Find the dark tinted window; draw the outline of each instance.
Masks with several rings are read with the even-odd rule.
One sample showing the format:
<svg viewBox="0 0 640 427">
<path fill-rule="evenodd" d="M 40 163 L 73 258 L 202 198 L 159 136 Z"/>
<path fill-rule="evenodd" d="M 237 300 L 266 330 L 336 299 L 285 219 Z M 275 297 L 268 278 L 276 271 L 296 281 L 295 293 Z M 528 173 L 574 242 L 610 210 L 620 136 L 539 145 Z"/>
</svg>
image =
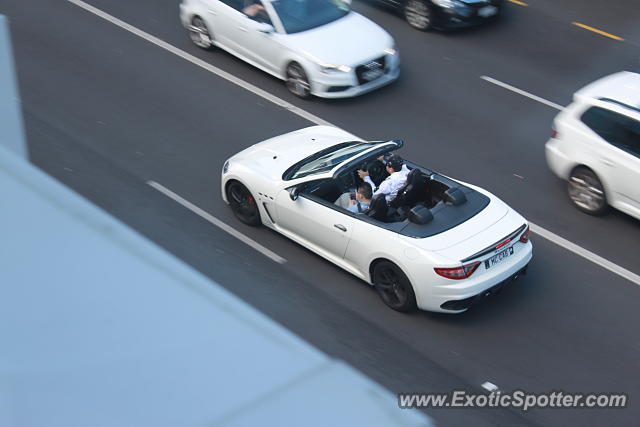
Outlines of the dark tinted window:
<svg viewBox="0 0 640 427">
<path fill-rule="evenodd" d="M 219 0 L 223 3 L 241 12 L 244 6 L 244 0 Z"/>
<path fill-rule="evenodd" d="M 605 140 L 613 145 L 630 153 L 640 157 L 640 122 L 612 111 L 597 107 L 591 107 L 582 116 L 580 120 Z"/>
</svg>

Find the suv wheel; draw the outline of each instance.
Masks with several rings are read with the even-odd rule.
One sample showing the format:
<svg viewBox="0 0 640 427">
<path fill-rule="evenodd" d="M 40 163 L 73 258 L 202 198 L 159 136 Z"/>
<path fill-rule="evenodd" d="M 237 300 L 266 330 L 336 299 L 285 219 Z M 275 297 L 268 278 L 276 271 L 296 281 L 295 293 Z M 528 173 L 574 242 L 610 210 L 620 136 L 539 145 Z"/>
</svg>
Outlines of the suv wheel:
<svg viewBox="0 0 640 427">
<path fill-rule="evenodd" d="M 578 209 L 588 214 L 595 215 L 603 214 L 607 207 L 607 203 L 605 191 L 600 181 L 593 171 L 585 167 L 578 167 L 571 172 L 568 183 L 568 193 L 571 200 Z"/>
</svg>

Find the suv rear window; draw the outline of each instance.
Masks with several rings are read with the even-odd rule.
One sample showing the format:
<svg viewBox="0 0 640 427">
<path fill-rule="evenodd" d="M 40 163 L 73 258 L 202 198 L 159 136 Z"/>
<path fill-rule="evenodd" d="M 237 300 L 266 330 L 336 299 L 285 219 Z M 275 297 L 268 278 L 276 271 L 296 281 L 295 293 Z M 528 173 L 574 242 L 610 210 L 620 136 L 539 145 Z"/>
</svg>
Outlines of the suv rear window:
<svg viewBox="0 0 640 427">
<path fill-rule="evenodd" d="M 631 118 L 603 108 L 597 107 L 590 107 L 581 117 L 581 121 L 609 143 L 640 158 L 640 122 Z"/>
</svg>

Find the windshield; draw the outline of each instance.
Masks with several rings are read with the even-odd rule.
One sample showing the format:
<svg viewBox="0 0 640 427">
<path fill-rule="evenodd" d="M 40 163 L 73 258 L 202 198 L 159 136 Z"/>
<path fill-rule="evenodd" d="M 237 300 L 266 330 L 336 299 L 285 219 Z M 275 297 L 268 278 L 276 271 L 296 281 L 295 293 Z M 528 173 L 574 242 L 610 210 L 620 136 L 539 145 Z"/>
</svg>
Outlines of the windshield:
<svg viewBox="0 0 640 427">
<path fill-rule="evenodd" d="M 285 30 L 288 34 L 306 31 L 326 24 L 334 21 L 344 16 L 350 12 L 350 5 L 342 0 L 273 0 L 271 3 L 279 17 Z"/>
<path fill-rule="evenodd" d="M 290 180 L 330 171 L 339 164 L 379 144 L 379 142 L 351 142 L 336 145 L 320 152 L 298 163 L 285 173 L 285 179 Z"/>
</svg>

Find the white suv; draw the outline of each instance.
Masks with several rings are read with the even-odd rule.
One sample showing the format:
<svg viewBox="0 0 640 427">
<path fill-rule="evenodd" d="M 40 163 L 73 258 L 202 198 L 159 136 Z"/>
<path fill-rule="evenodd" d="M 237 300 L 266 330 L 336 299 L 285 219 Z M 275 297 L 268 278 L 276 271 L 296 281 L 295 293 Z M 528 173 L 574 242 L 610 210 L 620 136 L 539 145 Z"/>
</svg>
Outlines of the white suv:
<svg viewBox="0 0 640 427">
<path fill-rule="evenodd" d="M 546 157 L 549 167 L 557 176 L 568 181 L 568 192 L 570 198 L 577 208 L 589 214 L 601 214 L 610 205 L 619 210 L 640 219 L 640 73 L 620 72 L 591 83 L 574 94 L 574 101 L 555 117 L 551 138 L 546 144 Z"/>
</svg>

